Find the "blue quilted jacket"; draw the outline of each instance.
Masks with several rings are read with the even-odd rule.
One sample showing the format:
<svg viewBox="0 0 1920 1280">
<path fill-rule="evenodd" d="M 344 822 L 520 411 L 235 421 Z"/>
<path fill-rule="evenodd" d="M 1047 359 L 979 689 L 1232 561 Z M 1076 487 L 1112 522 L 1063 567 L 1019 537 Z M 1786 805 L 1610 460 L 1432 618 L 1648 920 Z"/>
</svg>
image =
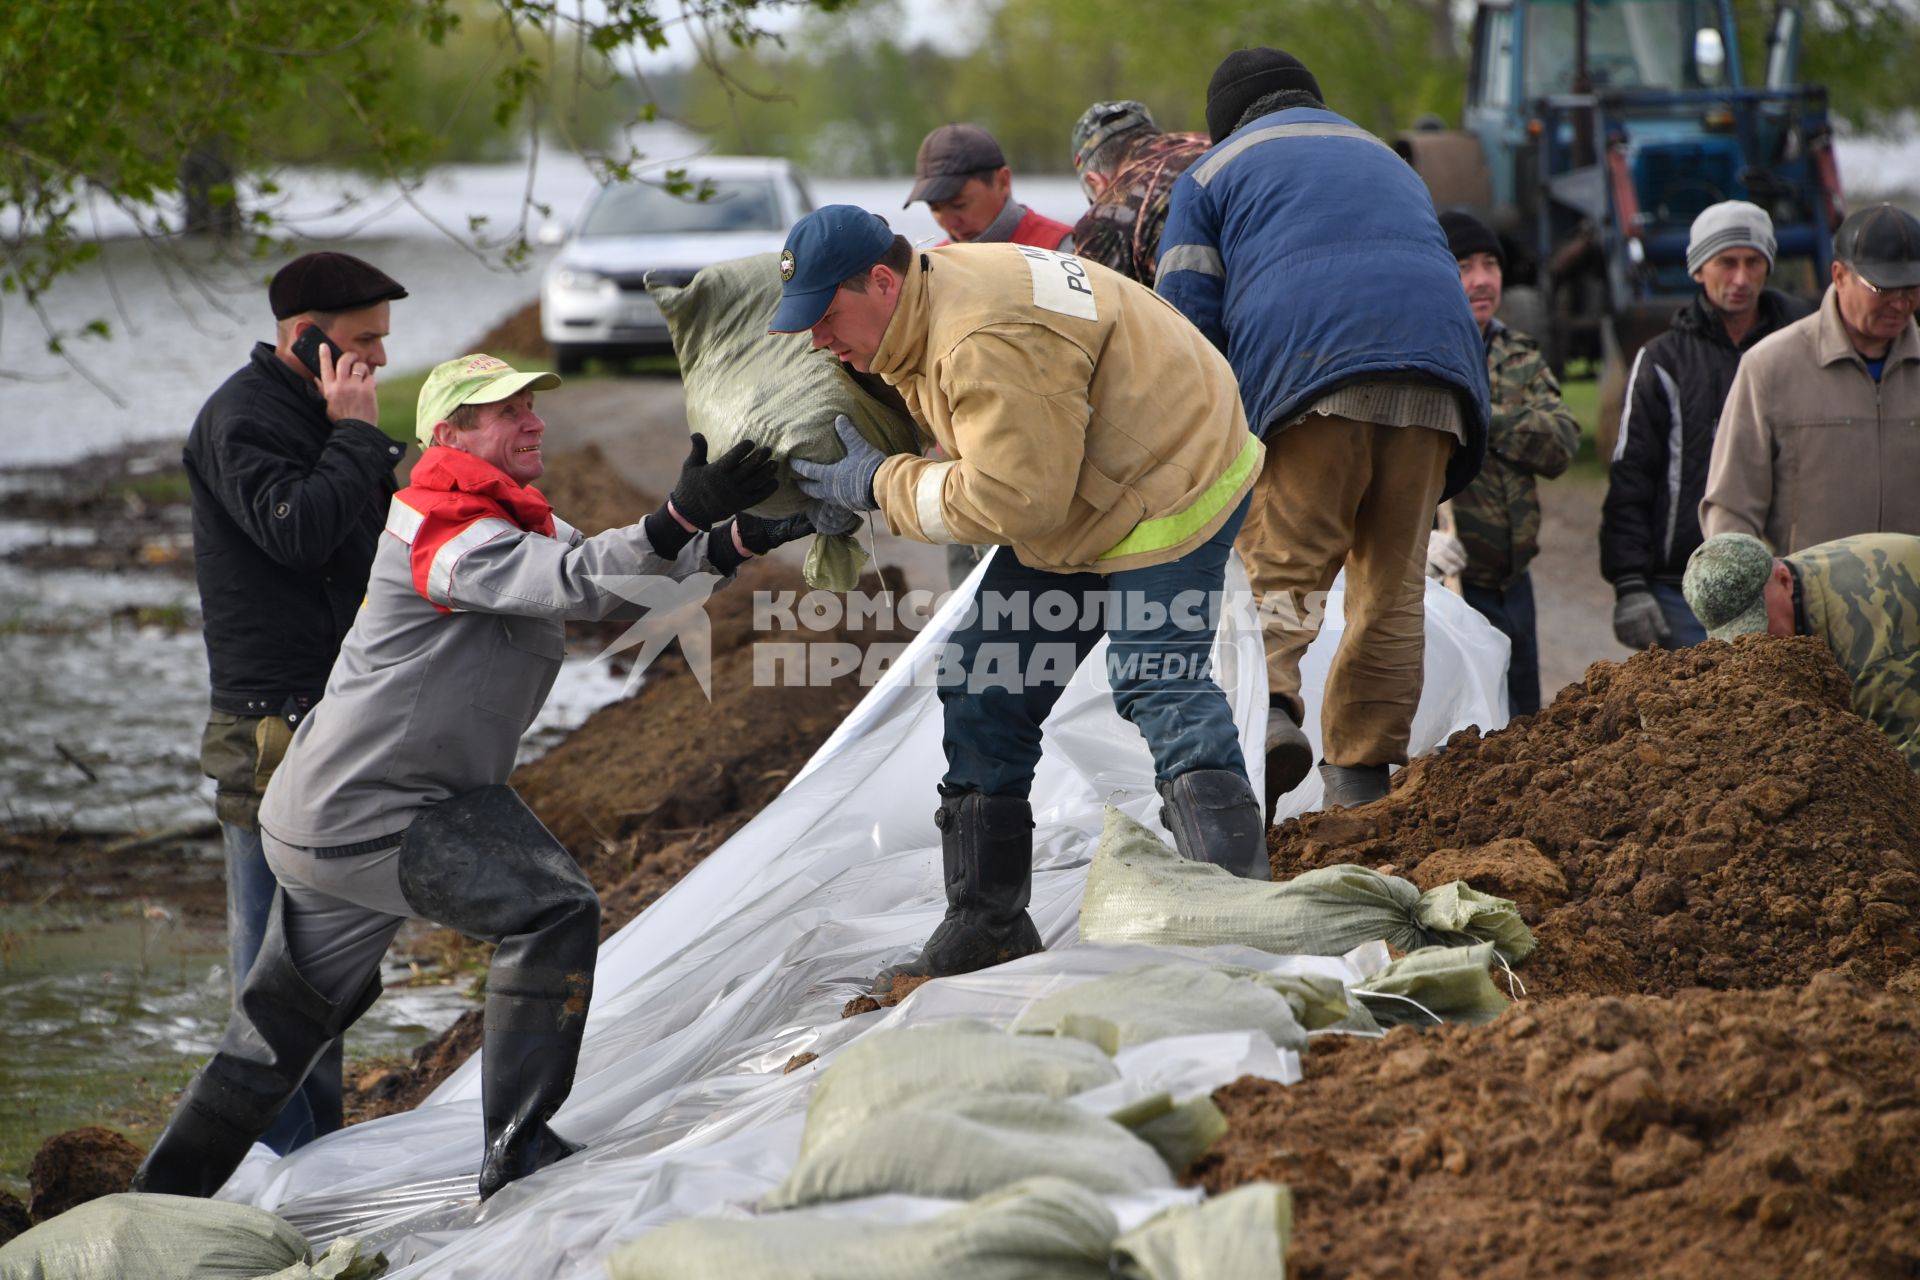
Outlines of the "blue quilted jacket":
<svg viewBox="0 0 1920 1280">
<path fill-rule="evenodd" d="M 1239 382 L 1248 422 L 1263 437 L 1342 383 L 1381 376 L 1425 374 L 1459 389 L 1469 439 L 1448 464 L 1446 496 L 1461 490 L 1478 472 L 1485 452 L 1489 395 L 1484 347 L 1426 188 L 1413 169 L 1380 140 L 1329 110 L 1291 107 L 1246 123 L 1195 161 L 1177 182 L 1161 244 L 1157 289 L 1225 352 Z"/>
</svg>

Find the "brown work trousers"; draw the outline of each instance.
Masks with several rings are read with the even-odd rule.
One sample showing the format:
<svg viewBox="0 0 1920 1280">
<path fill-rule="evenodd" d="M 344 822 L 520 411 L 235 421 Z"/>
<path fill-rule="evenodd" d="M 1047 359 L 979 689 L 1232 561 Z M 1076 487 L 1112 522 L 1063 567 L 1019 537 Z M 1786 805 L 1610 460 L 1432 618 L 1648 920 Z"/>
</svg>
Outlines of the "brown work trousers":
<svg viewBox="0 0 1920 1280">
<path fill-rule="evenodd" d="M 1410 729 L 1423 684 L 1425 547 L 1456 439 L 1449 433 L 1418 426 L 1396 427 L 1313 413 L 1267 438 L 1265 464 L 1253 492 L 1251 509 L 1236 542 L 1261 609 L 1269 692 L 1289 704 L 1297 722 L 1304 723 L 1299 660 L 1319 631 L 1326 592 L 1345 564 L 1345 631 L 1328 675 L 1321 712 L 1323 758 L 1336 766 L 1406 764 Z"/>
</svg>

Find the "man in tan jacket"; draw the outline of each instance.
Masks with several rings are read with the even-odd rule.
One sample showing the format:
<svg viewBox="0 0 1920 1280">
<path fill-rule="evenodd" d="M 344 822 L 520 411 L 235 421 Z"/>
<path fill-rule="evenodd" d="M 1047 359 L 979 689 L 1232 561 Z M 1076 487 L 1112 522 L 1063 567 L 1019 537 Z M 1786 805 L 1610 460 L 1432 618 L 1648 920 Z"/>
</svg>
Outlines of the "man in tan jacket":
<svg viewBox="0 0 1920 1280">
<path fill-rule="evenodd" d="M 1269 878 L 1262 811 L 1249 783 L 1230 708 L 1209 667 L 1226 561 L 1264 452 L 1247 427 L 1229 365 L 1177 312 L 1139 284 L 1068 254 L 1013 244 L 951 246 L 918 253 L 870 212 L 830 205 L 796 223 L 780 262 L 784 292 L 771 331 L 811 332 L 814 345 L 896 387 L 941 458 L 880 454 L 842 419 L 846 458 L 831 465 L 788 459 L 808 496 L 853 510 L 880 510 L 894 533 L 928 542 L 996 545 L 979 587 L 979 606 L 955 633 L 941 679 L 947 767 L 935 820 L 941 831 L 949 911 L 917 960 L 880 976 L 961 974 L 1033 952 L 1043 945 L 1028 914 L 1033 824 L 1028 798 L 1047 714 L 1103 634 L 1117 709 L 1142 732 L 1152 753 L 1163 817 L 1182 854 L 1250 878 Z"/>
<path fill-rule="evenodd" d="M 1853 534 L 1880 532 L 1920 533 L 1920 335 L 1913 318 L 1920 296 L 1920 220 L 1889 204 L 1879 204 L 1852 214 L 1835 236 L 1831 286 L 1817 313 L 1788 326 L 1751 348 L 1740 361 L 1713 445 L 1706 486 L 1699 510 L 1703 534 L 1743 533 L 1763 537 L 1779 556 Z"/>
</svg>

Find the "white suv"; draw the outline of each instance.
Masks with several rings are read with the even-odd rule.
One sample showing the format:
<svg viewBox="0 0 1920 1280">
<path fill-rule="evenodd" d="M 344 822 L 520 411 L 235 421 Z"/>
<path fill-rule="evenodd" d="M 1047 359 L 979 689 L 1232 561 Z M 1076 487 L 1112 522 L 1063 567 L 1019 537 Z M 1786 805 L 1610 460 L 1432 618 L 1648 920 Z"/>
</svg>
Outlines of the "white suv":
<svg viewBox="0 0 1920 1280">
<path fill-rule="evenodd" d="M 665 176 L 602 187 L 591 200 L 542 280 L 541 326 L 559 372 L 576 372 L 590 355 L 618 357 L 672 350 L 665 319 L 644 289 L 644 277 L 654 270 L 688 273 L 718 262 L 781 249 L 791 224 L 814 207 L 805 186 L 785 159 L 708 156 L 686 162 L 685 175 L 696 193 L 678 196 L 667 191 Z"/>
</svg>

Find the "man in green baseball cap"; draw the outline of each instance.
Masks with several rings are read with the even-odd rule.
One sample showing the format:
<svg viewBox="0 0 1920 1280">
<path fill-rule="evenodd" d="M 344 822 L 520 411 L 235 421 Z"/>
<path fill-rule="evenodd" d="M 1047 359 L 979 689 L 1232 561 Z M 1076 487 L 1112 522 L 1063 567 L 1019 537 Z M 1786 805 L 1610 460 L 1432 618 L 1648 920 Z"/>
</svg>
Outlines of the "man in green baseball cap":
<svg viewBox="0 0 1920 1280">
<path fill-rule="evenodd" d="M 1691 556 L 1683 578 L 1683 594 L 1711 639 L 1728 640 L 1746 634 L 1821 636 L 1852 681 L 1852 706 L 1881 729 L 1914 768 L 1920 771 L 1920 535 L 1866 534 L 1825 542 L 1778 559 L 1756 536 L 1725 532 L 1707 539 Z"/>
<path fill-rule="evenodd" d="M 435 367 L 421 390 L 415 434 L 427 448 L 389 507 L 362 601 L 319 701 L 303 718 L 260 804 L 261 845 L 276 882 L 264 940 L 217 1051 L 195 1079 L 134 1180 L 140 1191 L 205 1196 L 217 1191 L 302 1080 L 314 1058 L 375 1000 L 382 954 L 406 918 L 419 917 L 494 943 L 482 1025 L 481 1145 L 475 1171 L 481 1198 L 572 1154 L 579 1147 L 547 1124 L 570 1092 L 591 993 L 601 918 L 593 884 L 508 784 L 521 735 L 543 706 L 564 658 L 566 621 L 632 615 L 634 603 L 695 605 L 748 558 L 810 531 L 805 515 L 765 521 L 745 510 L 773 496 L 778 469 L 769 451 L 746 440 L 712 463 L 699 434 L 667 503 L 633 524 L 588 537 L 559 518 L 537 488 L 545 426 L 533 408 L 534 392 L 560 384 L 551 373 L 518 371 L 495 357 L 476 353 Z"/>
</svg>

